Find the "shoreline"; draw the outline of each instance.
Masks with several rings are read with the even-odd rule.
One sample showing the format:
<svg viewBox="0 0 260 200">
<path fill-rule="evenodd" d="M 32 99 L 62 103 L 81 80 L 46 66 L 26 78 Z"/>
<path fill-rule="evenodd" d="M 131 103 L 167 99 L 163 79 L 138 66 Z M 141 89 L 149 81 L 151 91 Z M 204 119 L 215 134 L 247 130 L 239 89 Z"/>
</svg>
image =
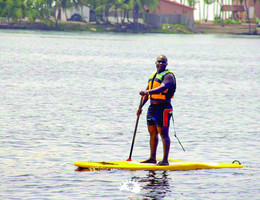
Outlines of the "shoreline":
<svg viewBox="0 0 260 200">
<path fill-rule="evenodd" d="M 177 34 L 220 34 L 243 35 L 260 35 L 260 28 L 255 24 L 251 24 L 251 34 L 249 34 L 249 24 L 225 24 L 223 28 L 220 24 L 215 24 L 211 22 L 195 24 L 193 30 L 189 30 L 189 28 L 185 26 L 177 24 L 163 24 L 161 29 L 155 29 L 148 27 L 143 24 L 139 24 L 138 29 L 134 29 L 133 24 L 107 24 L 103 23 L 97 25 L 96 23 L 72 22 L 73 21 L 65 22 L 58 22 L 58 29 L 53 26 L 48 26 L 41 22 L 36 22 L 32 24 L 26 21 L 22 21 L 17 24 L 0 24 L 0 29 L 18 29 L 31 30 L 54 31 L 70 31 L 103 32 L 131 33 L 154 33 Z"/>
<path fill-rule="evenodd" d="M 251 34 L 249 34 L 249 24 L 245 23 L 239 24 L 224 24 L 223 28 L 221 24 L 216 24 L 212 23 L 208 22 L 210 23 L 206 23 L 196 24 L 194 26 L 194 31 L 199 33 L 214 34 L 223 34 L 242 35 L 260 35 L 260 27 L 259 27 L 255 24 L 250 24 L 251 30 Z"/>
</svg>

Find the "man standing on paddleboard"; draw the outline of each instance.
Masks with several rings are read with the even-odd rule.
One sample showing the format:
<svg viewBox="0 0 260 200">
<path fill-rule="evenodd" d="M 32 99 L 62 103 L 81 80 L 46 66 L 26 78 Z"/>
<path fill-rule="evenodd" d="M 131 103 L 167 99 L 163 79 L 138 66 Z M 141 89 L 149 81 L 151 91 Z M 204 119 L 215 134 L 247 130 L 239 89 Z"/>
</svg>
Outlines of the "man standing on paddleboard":
<svg viewBox="0 0 260 200">
<path fill-rule="evenodd" d="M 164 55 L 159 55 L 155 63 L 157 70 L 149 78 L 147 89 L 140 92 L 140 95 L 144 97 L 141 107 L 142 105 L 142 108 L 149 98 L 150 100 L 150 105 L 148 109 L 147 116 L 147 120 L 148 130 L 150 134 L 150 158 L 141 163 L 156 163 L 156 155 L 158 143 L 158 134 L 160 134 L 162 140 L 163 146 L 163 150 L 164 154 L 163 156 L 163 160 L 158 163 L 158 165 L 169 165 L 168 158 L 170 147 L 169 127 L 170 123 L 170 119 L 172 115 L 172 111 L 171 98 L 173 99 L 176 88 L 176 80 L 174 74 L 169 70 L 165 68 L 168 64 L 167 57 Z M 141 113 L 141 110 L 137 112 L 138 117 Z"/>
</svg>

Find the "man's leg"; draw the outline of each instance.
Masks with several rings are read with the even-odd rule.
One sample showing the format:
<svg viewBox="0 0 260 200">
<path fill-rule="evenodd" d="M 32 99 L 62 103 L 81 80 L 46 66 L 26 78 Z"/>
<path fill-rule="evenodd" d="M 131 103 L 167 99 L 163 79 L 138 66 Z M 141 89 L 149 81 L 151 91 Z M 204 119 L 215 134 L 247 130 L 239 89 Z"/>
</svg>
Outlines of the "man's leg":
<svg viewBox="0 0 260 200">
<path fill-rule="evenodd" d="M 158 134 L 157 127 L 154 125 L 149 125 L 148 128 L 148 130 L 150 134 L 150 157 L 149 159 L 142 162 L 143 163 L 156 163 L 156 154 L 158 143 Z"/>
<path fill-rule="evenodd" d="M 163 159 L 162 161 L 157 164 L 159 165 L 169 165 L 168 161 L 168 157 L 170 148 L 170 143 L 171 143 L 169 135 L 169 127 L 157 127 L 158 131 L 160 134 L 162 140 L 163 146 L 163 153 L 164 151 Z"/>
</svg>

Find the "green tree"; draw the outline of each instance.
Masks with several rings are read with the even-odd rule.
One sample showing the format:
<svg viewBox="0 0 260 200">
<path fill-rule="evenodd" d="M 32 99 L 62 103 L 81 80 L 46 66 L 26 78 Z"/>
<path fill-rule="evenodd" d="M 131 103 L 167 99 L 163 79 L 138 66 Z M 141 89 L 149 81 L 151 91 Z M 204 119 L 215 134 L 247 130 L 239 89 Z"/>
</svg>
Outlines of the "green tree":
<svg viewBox="0 0 260 200">
<path fill-rule="evenodd" d="M 145 12 L 146 12 L 144 8 L 145 5 L 149 10 L 154 11 L 154 10 L 156 6 L 158 7 L 159 0 L 130 0 L 129 3 L 130 3 L 130 7 L 131 7 L 133 11 L 132 10 L 133 14 L 133 22 L 136 28 L 138 28 L 138 20 L 140 11 L 141 11 L 143 15 L 143 19 L 145 20 Z"/>
<path fill-rule="evenodd" d="M 128 17 L 127 13 L 130 11 L 130 7 L 131 8 L 128 0 L 115 0 L 115 2 L 113 6 L 110 8 L 114 8 L 115 10 L 115 16 L 117 19 L 117 23 L 118 21 L 118 17 L 117 10 L 121 11 L 120 12 L 120 13 L 124 13 L 123 18 L 122 16 L 121 21 L 123 24 L 126 16 L 127 15 Z"/>
<path fill-rule="evenodd" d="M 247 20 L 249 27 L 249 36 L 251 33 L 251 24 L 249 15 L 249 11 L 248 7 L 247 0 L 244 1 L 247 15 Z"/>
<path fill-rule="evenodd" d="M 21 19 L 27 17 L 30 21 L 32 24 L 37 18 L 39 19 L 45 23 L 50 24 L 50 19 L 46 19 L 50 16 L 51 12 L 50 8 L 47 7 L 47 1 L 45 0 L 29 0 L 25 1 L 21 0 L 0 0 L 0 5 L 1 9 L 0 12 L 0 16 L 9 18 L 8 19 L 8 23 L 10 23 L 10 18 L 13 22 L 17 23 Z"/>
<path fill-rule="evenodd" d="M 121 11 L 123 11 L 123 16 L 121 20 L 121 21 L 123 24 L 125 20 L 127 17 L 128 22 L 129 20 L 129 11 L 131 10 L 131 6 L 130 5 L 129 0 L 123 0 L 123 3 L 121 7 Z"/>
<path fill-rule="evenodd" d="M 7 0 L 2 2 L 1 8 L 2 7 L 1 15 L 7 17 L 8 21 L 8 25 L 10 23 L 10 19 L 11 19 L 15 22 L 18 22 L 18 20 L 24 17 L 24 13 L 27 7 L 25 1 L 21 0 Z"/>
<path fill-rule="evenodd" d="M 246 10 L 245 8 L 247 16 L 247 20 L 249 27 L 248 26 L 249 30 L 249 36 L 251 33 L 251 24 L 249 16 L 249 11 L 248 7 L 247 0 L 242 1 L 244 0 L 239 0 L 241 5 L 243 4 L 244 1 L 244 3 Z"/>
<path fill-rule="evenodd" d="M 209 5 L 213 4 L 215 1 L 216 0 L 204 0 L 204 5 L 208 6 L 207 7 L 207 13 L 206 18 L 203 19 L 206 21 L 208 20 L 209 9 Z M 204 18 L 205 16 L 205 15 L 204 13 Z M 204 12 L 205 13 L 205 9 Z"/>
<path fill-rule="evenodd" d="M 215 3 L 216 4 L 215 7 L 216 8 L 214 12 L 214 17 L 217 18 L 215 19 L 220 18 L 220 11 L 219 7 L 221 7 L 221 3 L 219 1 L 221 0 L 216 0 Z"/>
<path fill-rule="evenodd" d="M 196 4 L 196 0 L 187 0 L 188 7 L 189 6 L 194 8 Z"/>
<path fill-rule="evenodd" d="M 96 21 L 97 25 L 99 23 L 97 17 L 97 16 L 101 16 L 102 18 L 102 13 L 103 11 L 101 7 L 100 9 L 100 6 L 105 4 L 107 0 L 81 0 L 80 2 L 84 3 L 90 6 L 91 10 L 93 10 L 94 11 L 96 16 L 95 19 L 96 17 Z"/>
<path fill-rule="evenodd" d="M 29 12 L 26 11 L 26 15 L 31 22 L 31 23 L 35 23 L 34 22 L 37 18 L 42 21 L 49 26 L 53 25 L 52 24 L 52 21 L 49 19 L 52 13 L 52 9 L 51 5 L 49 8 L 48 3 L 48 1 L 46 0 L 28 0 L 27 2 L 28 10 Z"/>
<path fill-rule="evenodd" d="M 105 22 L 109 23 L 109 18 L 108 20 L 109 14 L 109 12 L 111 8 L 112 8 L 115 3 L 115 8 L 117 8 L 117 4 L 116 4 L 115 0 L 100 0 L 99 3 L 99 5 L 96 5 L 95 12 L 96 13 L 100 16 L 100 19 L 105 21 Z M 103 15 L 104 12 L 104 17 Z"/>
<path fill-rule="evenodd" d="M 68 8 L 72 8 L 73 6 L 77 6 L 83 3 L 85 1 L 67 0 L 55 0 L 55 27 L 58 28 L 58 22 L 60 18 L 61 12 L 61 10 L 63 10 L 65 14 L 66 18 L 67 21 L 68 19 L 68 17 L 66 11 Z"/>
<path fill-rule="evenodd" d="M 85 3 L 89 5 L 91 5 L 89 6 L 93 9 L 95 9 L 101 4 L 99 3 L 103 0 L 82 0 L 79 2 Z"/>
<path fill-rule="evenodd" d="M 4 11 L 6 0 L 0 0 L 0 17 L 5 17 L 6 16 Z"/>
</svg>

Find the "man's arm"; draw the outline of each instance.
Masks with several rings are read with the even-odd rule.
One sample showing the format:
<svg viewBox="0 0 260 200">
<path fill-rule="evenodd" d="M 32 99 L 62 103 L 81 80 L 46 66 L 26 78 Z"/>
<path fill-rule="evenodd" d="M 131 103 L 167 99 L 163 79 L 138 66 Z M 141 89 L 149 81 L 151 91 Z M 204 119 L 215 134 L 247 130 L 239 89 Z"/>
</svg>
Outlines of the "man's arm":
<svg viewBox="0 0 260 200">
<path fill-rule="evenodd" d="M 144 97 L 142 97 L 143 99 L 141 106 L 141 110 L 138 109 L 137 112 L 138 117 L 142 112 L 142 107 L 144 106 L 148 99 L 148 95 L 141 95 L 141 91 L 140 94 L 140 95 Z M 146 90 L 150 87 L 148 86 L 147 86 Z"/>
</svg>

